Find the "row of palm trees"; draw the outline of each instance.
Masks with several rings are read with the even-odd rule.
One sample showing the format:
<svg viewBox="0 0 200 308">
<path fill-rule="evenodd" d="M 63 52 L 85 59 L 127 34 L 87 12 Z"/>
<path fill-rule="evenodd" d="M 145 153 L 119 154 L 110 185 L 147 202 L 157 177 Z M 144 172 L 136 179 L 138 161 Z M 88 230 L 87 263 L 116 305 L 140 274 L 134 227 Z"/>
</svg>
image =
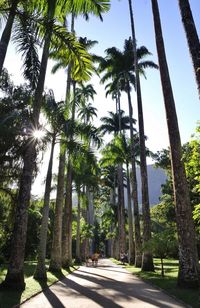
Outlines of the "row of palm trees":
<svg viewBox="0 0 200 308">
<path fill-rule="evenodd" d="M 178 286 L 189 286 L 188 277 L 191 279 L 191 285 L 195 286 L 199 286 L 199 269 L 196 243 L 195 239 L 194 226 L 192 219 L 192 214 L 183 161 L 182 162 L 181 144 L 177 119 L 175 105 L 168 69 L 163 38 L 158 4 L 157 0 L 152 0 L 152 11 L 154 23 L 155 35 L 160 73 L 166 112 L 167 123 L 169 135 L 171 155 L 171 161 L 173 176 L 174 192 L 174 196 L 176 208 L 176 212 L 177 228 L 179 240 L 179 265 Z M 138 109 L 138 116 L 140 136 L 140 150 L 142 187 L 143 203 L 143 215 L 145 216 L 144 223 L 144 229 L 145 239 L 150 239 L 150 221 L 148 201 L 148 192 L 145 156 L 144 151 L 145 147 L 143 135 L 143 126 L 142 103 L 140 83 L 139 72 L 137 57 L 136 39 L 132 1 L 129 0 L 129 6 L 133 44 L 133 48 L 136 78 L 136 86 Z M 180 11 L 187 35 L 188 42 L 193 61 L 198 88 L 199 88 L 198 80 L 199 66 L 196 61 L 199 59 L 199 40 L 196 31 L 194 22 L 190 8 L 189 1 L 179 0 Z M 151 266 L 152 262 L 151 253 L 147 252 L 143 257 L 147 259 L 145 263 Z M 195 47 L 197 53 L 192 52 Z M 189 237 L 193 240 L 188 242 Z M 192 26 L 188 26 L 190 22 Z M 186 244 L 184 248 L 184 243 Z"/>
<path fill-rule="evenodd" d="M 3 65 L 14 22 L 19 20 L 19 16 L 26 15 L 30 16 L 26 20 L 33 22 L 35 31 L 31 33 L 32 37 L 36 36 L 43 46 L 37 81 L 35 87 L 34 96 L 32 104 L 32 112 L 30 126 L 36 130 L 39 126 L 39 118 L 41 110 L 46 72 L 49 55 L 51 50 L 58 53 L 65 54 L 66 64 L 69 64 L 66 103 L 68 102 L 70 87 L 72 83 L 75 91 L 75 82 L 86 80 L 90 76 L 92 68 L 91 58 L 85 49 L 83 45 L 78 42 L 73 32 L 68 32 L 65 25 L 66 15 L 72 13 L 75 15 L 82 14 L 87 17 L 91 13 L 102 18 L 102 13 L 108 11 L 109 7 L 109 1 L 88 1 L 86 6 L 85 1 L 62 1 L 58 0 L 42 1 L 26 1 L 14 0 L 7 3 L 6 5 L 3 1 L 0 5 L 4 5 L 3 9 L 9 13 L 5 27 L 1 38 L 0 47 L 1 69 Z M 23 271 L 27 224 L 27 209 L 29 205 L 32 180 L 36 156 L 36 142 L 28 142 L 23 157 L 23 168 L 19 188 L 14 227 L 11 254 L 7 275 L 3 284 L 6 287 L 11 287 L 24 289 L 25 285 Z M 58 187 L 55 218 L 58 218 L 57 225 L 57 232 L 55 231 L 53 240 L 52 257 L 50 267 L 58 269 L 60 260 L 58 255 L 60 251 L 56 249 L 56 245 L 61 241 L 61 232 L 60 228 L 62 215 L 57 215 L 61 209 L 64 184 L 65 147 L 61 147 L 60 156 Z M 68 141 L 73 142 L 73 137 L 69 132 Z M 32 57 L 28 63 L 31 64 L 34 59 Z M 68 165 L 70 171 L 70 158 Z M 75 102 L 72 107 L 75 109 Z M 37 16 L 37 19 L 33 18 Z"/>
<path fill-rule="evenodd" d="M 87 18 L 90 13 L 97 15 L 102 19 L 102 13 L 107 12 L 110 5 L 109 1 L 69 1 L 60 0 L 38 1 L 32 0 L 28 2 L 21 0 L 12 0 L 7 4 L 0 2 L 2 12 L 8 12 L 7 20 L 0 43 L 1 73 L 14 22 L 21 24 L 21 28 L 29 30 L 31 23 L 33 31 L 16 31 L 19 35 L 16 39 L 24 56 L 25 76 L 29 81 L 34 93 L 31 118 L 28 127 L 28 131 L 39 128 L 39 118 L 43 101 L 43 92 L 47 65 L 49 57 L 58 59 L 58 64 L 55 70 L 59 67 L 67 67 L 68 73 L 66 88 L 66 101 L 64 105 L 64 128 L 60 140 L 60 151 L 54 229 L 50 267 L 52 271 L 60 270 L 62 266 L 68 266 L 71 262 L 72 255 L 71 250 L 72 194 L 73 156 L 70 151 L 76 140 L 75 131 L 79 129 L 75 126 L 77 105 L 82 99 L 77 90 L 77 84 L 88 80 L 91 76 L 94 68 L 91 60 L 93 59 L 86 49 L 87 42 L 77 40 L 75 36 L 74 21 L 76 16 L 82 14 Z M 147 177 L 146 156 L 140 77 L 146 67 L 158 68 L 156 64 L 150 61 L 143 61 L 143 57 L 150 54 L 146 47 L 137 48 L 134 24 L 132 1 L 128 0 L 129 4 L 131 22 L 132 38 L 125 41 L 123 53 L 114 47 L 107 49 L 105 59 L 99 58 L 99 71 L 103 73 L 102 82 L 110 81 L 107 87 L 107 93 L 112 95 L 116 102 L 119 127 L 117 132 L 123 141 L 122 115 L 120 106 L 121 92 L 126 92 L 129 106 L 131 168 L 132 173 L 131 182 L 134 205 L 135 264 L 145 270 L 154 270 L 152 252 L 145 249 L 141 257 L 141 241 L 135 166 L 136 153 L 133 129 L 133 109 L 131 99 L 131 87 L 135 88 L 137 95 L 142 191 L 143 231 L 143 243 L 148 242 L 151 237 L 151 232 Z M 181 150 L 181 144 L 176 116 L 175 105 L 168 71 L 157 0 L 152 0 L 152 9 L 154 20 L 158 59 L 166 111 L 170 142 L 177 221 L 177 227 L 179 239 L 179 253 L 180 261 L 178 283 L 181 287 L 191 285 L 195 287 L 199 284 L 199 271 L 194 229 L 190 204 Z M 29 205 L 32 180 L 36 157 L 36 142 L 28 140 L 23 156 L 23 168 L 19 187 L 10 260 L 7 274 L 3 285 L 7 287 L 25 288 L 23 269 L 27 224 L 27 209 Z M 52 136 L 52 147 L 46 184 L 43 214 L 37 270 L 35 274 L 37 278 L 45 277 L 45 247 L 51 180 L 51 173 L 56 132 L 55 130 Z M 120 250 L 124 250 L 125 236 L 123 174 L 123 162 L 119 161 L 117 166 L 119 243 Z M 189 11 L 189 2 L 179 0 L 182 15 Z M 41 61 L 38 62 L 37 49 L 31 48 L 39 42 L 43 47 Z M 66 14 L 72 14 L 71 31 L 66 30 Z M 199 75 L 199 66 L 195 68 L 195 73 Z M 27 44 L 24 44 L 25 33 L 27 33 Z M 90 146 L 90 140 L 85 147 L 89 150 Z M 87 116 L 85 112 L 83 120 L 87 121 Z M 67 176 L 65 181 L 65 166 L 67 170 Z M 86 184 L 85 190 L 89 193 L 89 188 Z M 64 236 L 62 242 L 62 227 L 64 231 Z M 32 53 L 28 52 L 28 47 L 32 49 Z M 66 197 L 64 201 L 64 184 Z M 89 95 L 95 94 L 92 90 Z M 36 60 L 37 66 L 33 68 Z M 131 233 L 131 220 L 129 225 Z M 66 166 L 66 154 L 68 158 Z M 62 217 L 64 203 L 64 213 Z"/>
</svg>

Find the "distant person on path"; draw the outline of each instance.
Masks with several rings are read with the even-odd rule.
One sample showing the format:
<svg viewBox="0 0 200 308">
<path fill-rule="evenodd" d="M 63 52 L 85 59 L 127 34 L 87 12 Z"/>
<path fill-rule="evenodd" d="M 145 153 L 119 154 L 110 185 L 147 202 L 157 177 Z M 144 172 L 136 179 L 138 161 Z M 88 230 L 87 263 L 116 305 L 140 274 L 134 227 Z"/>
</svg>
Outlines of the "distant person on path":
<svg viewBox="0 0 200 308">
<path fill-rule="evenodd" d="M 124 265 L 127 261 L 128 263 L 128 258 L 126 253 L 122 252 L 120 254 L 120 260 L 123 264 Z"/>
<path fill-rule="evenodd" d="M 92 262 L 93 267 L 94 266 L 97 266 L 98 264 L 98 262 L 99 254 L 95 252 L 92 256 L 91 258 Z"/>
</svg>

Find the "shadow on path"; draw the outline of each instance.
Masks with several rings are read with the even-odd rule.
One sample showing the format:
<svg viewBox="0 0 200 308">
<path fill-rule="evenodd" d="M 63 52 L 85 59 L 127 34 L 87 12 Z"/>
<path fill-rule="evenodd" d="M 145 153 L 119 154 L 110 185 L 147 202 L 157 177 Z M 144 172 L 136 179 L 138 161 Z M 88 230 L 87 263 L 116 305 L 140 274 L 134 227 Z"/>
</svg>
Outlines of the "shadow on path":
<svg viewBox="0 0 200 308">
<path fill-rule="evenodd" d="M 134 298 L 140 300 L 158 307 L 169 308 L 170 304 L 166 303 L 162 297 L 168 295 L 162 295 L 158 289 L 152 287 L 152 286 L 145 283 L 138 279 L 134 281 L 127 282 L 119 281 L 113 279 L 108 281 L 108 277 L 104 277 L 105 279 L 99 278 L 104 276 L 94 274 L 93 272 L 91 277 L 89 272 L 88 275 L 81 275 L 80 270 L 76 272 L 73 272 L 71 275 L 94 283 L 101 286 L 101 289 L 106 289 L 114 291 L 112 296 L 114 300 L 110 300 L 113 304 L 113 301 L 128 300 L 134 300 Z M 95 293 L 95 298 L 97 303 L 101 304 L 97 299 L 98 293 Z M 83 295 L 90 296 L 88 291 Z M 180 304 L 178 305 L 181 307 L 187 307 Z M 65 282 L 68 286 L 67 278 Z M 101 277 L 94 277 L 95 275 Z M 107 297 L 103 299 L 108 300 Z M 79 292 L 83 289 L 80 289 Z M 127 273 L 130 275 L 132 274 Z M 105 306 L 108 307 L 110 306 Z M 120 306 L 115 306 L 118 307 Z"/>
<path fill-rule="evenodd" d="M 84 271 L 82 270 L 78 270 L 78 273 L 81 273 L 79 272 L 84 273 L 88 276 L 83 276 L 86 278 L 91 275 L 96 276 L 107 279 L 113 281 L 117 282 L 116 281 L 116 280 L 106 276 L 100 275 L 96 273 Z"/>
<path fill-rule="evenodd" d="M 63 283 L 68 287 L 73 289 L 97 303 L 103 307 L 121 308 L 123 307 L 115 303 L 111 300 L 93 291 L 87 287 L 85 287 L 71 280 L 66 278 L 67 279 L 62 280 L 62 284 Z M 85 275 L 84 278 L 86 278 Z"/>
</svg>

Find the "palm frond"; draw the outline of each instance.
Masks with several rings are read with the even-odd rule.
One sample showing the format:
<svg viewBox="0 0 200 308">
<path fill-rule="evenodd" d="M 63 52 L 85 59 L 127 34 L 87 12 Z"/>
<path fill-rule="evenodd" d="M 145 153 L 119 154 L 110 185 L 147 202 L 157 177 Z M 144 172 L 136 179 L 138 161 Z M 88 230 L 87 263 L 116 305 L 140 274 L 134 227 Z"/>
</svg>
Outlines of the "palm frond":
<svg viewBox="0 0 200 308">
<path fill-rule="evenodd" d="M 34 21 L 34 15 L 30 16 L 29 12 L 24 11 L 23 13 L 19 15 L 15 28 L 13 39 L 18 45 L 18 51 L 22 53 L 23 63 L 23 72 L 24 78 L 28 80 L 32 89 L 35 89 L 37 84 L 40 70 L 40 63 L 37 49 L 39 45 L 39 41 L 37 35 L 38 30 L 37 25 Z"/>
<path fill-rule="evenodd" d="M 91 59 L 91 57 L 88 52 L 84 49 L 83 45 L 79 43 L 75 36 L 70 32 L 67 31 L 66 28 L 59 25 L 53 25 L 53 33 L 51 49 L 51 57 L 55 59 L 62 59 L 63 63 L 66 67 L 70 62 L 72 65 L 72 79 L 78 82 L 81 81 L 86 81 L 90 79 L 94 69 Z"/>
</svg>

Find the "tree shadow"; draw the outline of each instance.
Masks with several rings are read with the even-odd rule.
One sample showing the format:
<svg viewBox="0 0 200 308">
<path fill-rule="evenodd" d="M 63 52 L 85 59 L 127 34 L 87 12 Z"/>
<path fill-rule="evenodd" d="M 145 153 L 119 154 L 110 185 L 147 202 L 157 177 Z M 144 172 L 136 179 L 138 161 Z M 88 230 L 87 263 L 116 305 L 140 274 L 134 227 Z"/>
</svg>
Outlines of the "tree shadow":
<svg viewBox="0 0 200 308">
<path fill-rule="evenodd" d="M 51 290 L 45 281 L 38 281 L 43 291 L 43 293 L 49 302 L 52 306 L 52 307 L 61 308 L 65 308 L 65 307 L 59 299 Z M 61 272 L 60 274 L 61 276 L 65 278 L 65 277 Z M 55 276 L 57 277 L 56 274 Z"/>
<path fill-rule="evenodd" d="M 109 300 L 112 304 L 104 303 L 103 307 L 116 307 L 112 306 L 117 299 L 120 302 L 124 300 L 131 300 L 135 301 L 140 300 L 153 305 L 157 307 L 167 308 L 172 307 L 167 303 L 171 298 L 165 294 L 161 293 L 155 286 L 155 288 L 150 285 L 145 283 L 138 279 L 134 281 L 131 280 L 127 282 L 114 280 L 115 281 L 108 280 L 108 278 L 103 279 L 100 277 L 89 276 L 83 275 L 78 271 L 71 274 L 71 275 L 94 283 L 100 286 L 99 290 L 100 289 L 112 290 L 112 299 L 110 298 L 102 297 L 105 301 Z M 84 292 L 84 291 L 80 285 L 66 278 L 63 282 L 68 286 L 72 288 L 85 295 Z M 94 292 L 95 296 L 96 296 L 103 296 L 91 290 L 91 287 L 88 294 L 87 290 L 86 295 L 92 299 L 93 299 L 91 292 Z M 99 302 L 97 297 L 95 301 L 99 304 L 103 303 Z M 178 307 L 185 307 L 183 306 L 177 306 Z"/>
<path fill-rule="evenodd" d="M 0 308 L 4 308 L 19 307 L 21 299 L 21 298 L 23 291 L 16 291 L 6 290 L 2 289 L 1 291 L 0 289 Z"/>
<path fill-rule="evenodd" d="M 96 303 L 97 303 L 103 307 L 121 308 L 123 307 L 119 305 L 112 300 L 104 296 L 103 296 L 95 291 L 94 291 L 87 287 L 85 287 L 79 284 L 78 283 L 67 278 L 66 278 L 61 282 L 63 283 L 69 288 L 70 288 L 76 291 L 82 295 L 83 295 Z M 85 277 L 86 279 L 86 276 L 82 276 Z M 78 297 L 78 294 L 77 295 Z"/>
</svg>

